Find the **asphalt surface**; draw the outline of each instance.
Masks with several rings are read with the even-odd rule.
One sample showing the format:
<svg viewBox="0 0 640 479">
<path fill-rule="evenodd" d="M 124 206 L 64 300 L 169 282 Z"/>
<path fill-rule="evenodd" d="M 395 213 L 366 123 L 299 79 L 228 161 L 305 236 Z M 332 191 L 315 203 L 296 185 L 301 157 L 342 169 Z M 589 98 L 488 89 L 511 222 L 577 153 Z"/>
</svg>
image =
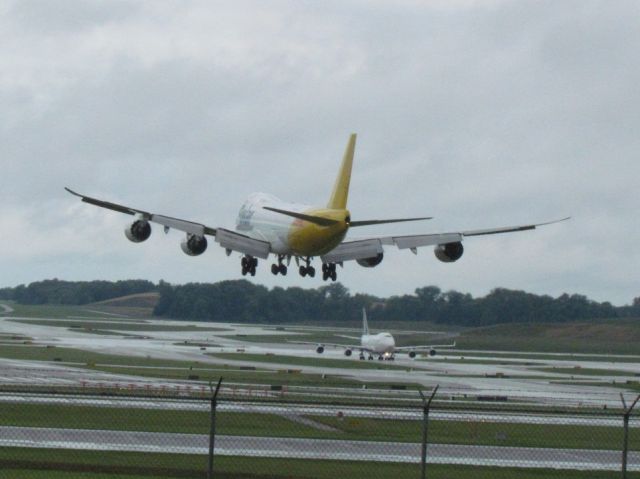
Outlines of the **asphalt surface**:
<svg viewBox="0 0 640 479">
<path fill-rule="evenodd" d="M 0 446 L 74 449 L 79 450 L 160 452 L 187 454 L 207 454 L 209 444 L 207 435 L 187 434 L 19 427 L 0 427 Z M 405 443 L 365 441 L 331 440 L 219 435 L 215 439 L 215 451 L 217 455 L 263 457 L 294 458 L 354 461 L 415 463 L 420 461 L 421 447 L 419 443 Z M 621 458 L 620 451 L 598 450 L 479 446 L 433 444 L 428 447 L 427 455 L 429 463 L 477 465 L 526 468 L 546 468 L 580 470 L 619 470 Z M 629 452 L 628 471 L 640 471 L 640 452 Z"/>
</svg>

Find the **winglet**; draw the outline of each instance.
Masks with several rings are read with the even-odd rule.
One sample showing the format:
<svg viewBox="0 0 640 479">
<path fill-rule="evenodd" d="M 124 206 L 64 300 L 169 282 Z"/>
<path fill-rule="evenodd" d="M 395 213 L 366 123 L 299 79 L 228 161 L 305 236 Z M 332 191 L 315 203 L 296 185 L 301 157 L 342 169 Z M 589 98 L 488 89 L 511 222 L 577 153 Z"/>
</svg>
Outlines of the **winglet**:
<svg viewBox="0 0 640 479">
<path fill-rule="evenodd" d="M 327 207 L 331 209 L 346 209 L 354 154 L 357 134 L 352 133 L 347 144 L 340 169 L 334 185 L 333 191 L 329 201 Z"/>
<path fill-rule="evenodd" d="M 363 313 L 363 335 L 369 335 L 369 331 L 367 319 L 366 310 L 364 307 L 362 311 Z"/>
</svg>

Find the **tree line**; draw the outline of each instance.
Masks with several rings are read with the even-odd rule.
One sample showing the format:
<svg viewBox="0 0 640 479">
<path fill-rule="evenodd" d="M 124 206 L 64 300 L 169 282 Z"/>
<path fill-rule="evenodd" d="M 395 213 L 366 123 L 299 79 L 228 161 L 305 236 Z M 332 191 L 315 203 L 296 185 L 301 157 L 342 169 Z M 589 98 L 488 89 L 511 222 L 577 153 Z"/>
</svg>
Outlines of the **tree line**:
<svg viewBox="0 0 640 479">
<path fill-rule="evenodd" d="M 263 286 L 253 284 L 245 280 L 208 284 L 194 283 L 182 285 L 173 285 L 163 282 L 159 284 L 160 298 L 154 310 L 155 315 L 179 319 L 267 323 L 321 322 L 328 320 L 360 320 L 361 309 L 365 307 L 374 311 L 376 320 L 387 321 L 425 321 L 466 326 L 479 326 L 509 322 L 561 322 L 610 318 L 640 317 L 640 296 L 629 306 L 617 307 L 608 302 L 599 303 L 577 294 L 564 294 L 556 298 L 501 288 L 495 289 L 485 296 L 476 298 L 469 294 L 452 291 L 443 292 L 436 286 L 417 288 L 413 294 L 383 298 L 362 294 L 351 295 L 347 288 L 338 282 L 312 289 L 274 287 L 270 290 Z"/>
<path fill-rule="evenodd" d="M 477 297 L 456 291 L 443 291 L 435 285 L 417 288 L 413 294 L 383 298 L 365 294 L 352 294 L 339 282 L 312 289 L 275 287 L 271 289 L 243 280 L 223 281 L 216 283 L 194 283 L 175 285 L 162 281 L 157 284 L 144 280 L 72 282 L 52 279 L 0 290 L 0 299 L 11 300 L 24 304 L 58 304 L 81 305 L 138 293 L 159 291 L 159 299 L 153 312 L 157 316 L 177 319 L 263 323 L 287 323 L 359 320 L 363 306 L 374 311 L 376 320 L 385 321 L 409 321 L 443 323 L 465 326 L 479 326 L 503 323 L 561 322 L 610 318 L 640 318 L 640 297 L 634 299 L 631 305 L 617 307 L 608 302 L 597 302 L 577 294 L 563 294 L 556 298 L 503 288 L 495 289 L 485 296 Z"/>
</svg>

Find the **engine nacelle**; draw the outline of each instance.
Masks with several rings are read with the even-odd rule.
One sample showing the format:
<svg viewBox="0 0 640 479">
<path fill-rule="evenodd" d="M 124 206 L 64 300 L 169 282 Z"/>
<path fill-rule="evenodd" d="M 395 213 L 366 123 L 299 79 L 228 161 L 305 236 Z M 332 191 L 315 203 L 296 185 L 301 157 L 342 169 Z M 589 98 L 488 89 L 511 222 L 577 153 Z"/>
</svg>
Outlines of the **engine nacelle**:
<svg viewBox="0 0 640 479">
<path fill-rule="evenodd" d="M 463 254 L 464 250 L 463 246 L 461 242 L 451 242 L 453 243 L 440 244 L 435 247 L 434 252 L 435 256 L 441 261 L 447 263 L 454 262 L 458 260 Z"/>
<path fill-rule="evenodd" d="M 352 351 L 351 349 L 347 349 L 344 351 L 344 355 L 348 357 L 352 355 Z"/>
<path fill-rule="evenodd" d="M 186 254 L 190 256 L 196 256 L 200 255 L 206 251 L 208 243 L 206 237 L 194 234 L 187 234 L 186 239 L 182 241 L 181 246 L 182 251 Z"/>
<path fill-rule="evenodd" d="M 358 259 L 356 261 L 360 266 L 369 268 L 374 267 L 378 265 L 382 262 L 383 258 L 383 253 L 380 253 L 376 255 L 378 256 L 368 258 Z"/>
<path fill-rule="evenodd" d="M 316 351 L 318 354 L 322 354 L 324 351 L 324 347 L 321 345 L 319 345 L 316 350 Z"/>
<path fill-rule="evenodd" d="M 434 356 L 436 355 L 436 350 L 434 349 L 430 349 L 429 352 L 429 356 L 433 357 Z"/>
<path fill-rule="evenodd" d="M 150 237 L 151 233 L 151 226 L 148 221 L 144 220 L 135 220 L 130 226 L 126 227 L 124 231 L 126 238 L 135 243 L 139 243 L 145 241 Z"/>
<path fill-rule="evenodd" d="M 408 356 L 413 359 L 414 358 L 416 357 L 416 352 L 414 351 L 409 351 Z"/>
</svg>

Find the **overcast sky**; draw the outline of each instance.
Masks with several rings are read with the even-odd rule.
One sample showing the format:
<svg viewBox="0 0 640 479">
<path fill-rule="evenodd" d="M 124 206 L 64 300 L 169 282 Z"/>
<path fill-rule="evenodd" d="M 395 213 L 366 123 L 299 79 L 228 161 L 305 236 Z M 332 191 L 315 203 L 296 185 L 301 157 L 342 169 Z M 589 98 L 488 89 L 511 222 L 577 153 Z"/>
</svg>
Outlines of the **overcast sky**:
<svg viewBox="0 0 640 479">
<path fill-rule="evenodd" d="M 238 254 L 228 258 L 214 242 L 201 257 L 188 257 L 180 251 L 181 232 L 164 234 L 158 226 L 147 243 L 130 244 L 122 232 L 130 217 L 87 205 L 64 192 L 63 187 L 142 209 L 219 226 L 233 227 L 238 208 L 250 192 L 267 191 L 285 200 L 322 205 L 327 202 L 349 133 L 359 133 L 349 203 L 353 219 L 431 215 L 436 219 L 419 224 L 377 226 L 358 230 L 357 234 L 439 232 L 545 221 L 572 215 L 571 221 L 528 232 L 466 239 L 464 257 L 455 264 L 441 264 L 427 247 L 417 254 L 389 249 L 381 266 L 369 270 L 350 262 L 338 271 L 340 280 L 349 290 L 384 296 L 409 293 L 428 284 L 482 296 L 497 286 L 556 296 L 568 291 L 621 305 L 640 295 L 640 192 L 640 3 L 636 1 L 233 1 L 138 1 L 4 0 L 0 5 L 0 288 L 54 277 L 70 280 L 141 278 L 174 282 L 210 282 L 241 278 Z M 318 287 L 322 278 L 273 277 L 263 261 L 253 282 L 268 285 Z"/>
</svg>

